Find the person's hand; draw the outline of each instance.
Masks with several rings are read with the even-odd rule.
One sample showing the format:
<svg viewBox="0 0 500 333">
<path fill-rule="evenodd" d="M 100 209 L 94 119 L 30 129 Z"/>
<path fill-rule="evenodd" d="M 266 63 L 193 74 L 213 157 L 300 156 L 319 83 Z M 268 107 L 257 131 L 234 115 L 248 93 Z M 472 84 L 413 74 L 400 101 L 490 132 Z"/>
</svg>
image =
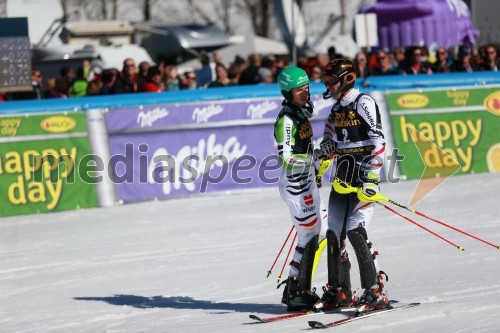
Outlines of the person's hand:
<svg viewBox="0 0 500 333">
<path fill-rule="evenodd" d="M 322 187 L 322 176 L 316 175 L 315 180 L 317 187 L 320 188 Z"/>
<path fill-rule="evenodd" d="M 358 194 L 358 199 L 363 202 L 372 202 L 378 200 L 377 196 L 380 192 L 379 185 L 379 175 L 375 172 L 371 171 L 366 173 L 361 177 L 362 185 Z"/>
<path fill-rule="evenodd" d="M 315 148 L 312 153 L 313 161 L 317 161 L 326 157 L 324 153 L 321 149 Z"/>
<path fill-rule="evenodd" d="M 320 149 L 322 150 L 323 154 L 327 156 L 331 156 L 335 154 L 336 147 L 336 143 L 333 140 L 333 139 L 326 137 L 328 138 L 324 138 L 320 144 Z"/>
</svg>

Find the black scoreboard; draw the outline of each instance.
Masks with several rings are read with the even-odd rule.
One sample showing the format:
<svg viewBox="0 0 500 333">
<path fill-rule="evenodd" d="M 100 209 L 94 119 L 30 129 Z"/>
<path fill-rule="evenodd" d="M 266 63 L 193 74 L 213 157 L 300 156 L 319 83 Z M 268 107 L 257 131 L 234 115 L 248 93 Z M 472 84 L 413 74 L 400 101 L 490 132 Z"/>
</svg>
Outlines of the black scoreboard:
<svg viewBox="0 0 500 333">
<path fill-rule="evenodd" d="M 28 91 L 32 90 L 31 79 L 31 55 L 30 42 L 28 34 L 28 22 L 27 18 L 0 18 L 0 92 Z"/>
</svg>

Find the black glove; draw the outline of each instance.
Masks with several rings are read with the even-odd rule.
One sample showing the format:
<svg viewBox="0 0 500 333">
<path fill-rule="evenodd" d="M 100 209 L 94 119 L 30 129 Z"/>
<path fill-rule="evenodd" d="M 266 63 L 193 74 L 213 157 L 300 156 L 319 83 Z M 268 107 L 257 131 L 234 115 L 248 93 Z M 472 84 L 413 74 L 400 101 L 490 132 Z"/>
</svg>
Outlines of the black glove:
<svg viewBox="0 0 500 333">
<path fill-rule="evenodd" d="M 324 138 L 320 144 L 320 149 L 322 150 L 323 154 L 330 157 L 335 154 L 337 144 L 331 138 L 327 137 L 328 138 Z"/>
</svg>

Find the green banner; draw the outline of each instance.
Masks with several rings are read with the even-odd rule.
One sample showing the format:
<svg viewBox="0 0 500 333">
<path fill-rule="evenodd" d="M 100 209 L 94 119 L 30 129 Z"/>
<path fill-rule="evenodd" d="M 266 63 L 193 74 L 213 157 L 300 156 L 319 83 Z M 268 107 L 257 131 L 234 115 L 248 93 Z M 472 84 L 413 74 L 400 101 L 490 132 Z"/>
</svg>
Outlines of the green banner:
<svg viewBox="0 0 500 333">
<path fill-rule="evenodd" d="M 0 216 L 6 216 L 92 207 L 97 207 L 97 197 L 94 184 L 85 183 L 79 175 L 92 171 L 83 157 L 90 154 L 90 150 L 84 113 L 75 113 L 70 115 L 57 115 L 8 117 L 0 118 L 0 130 L 3 134 L 0 138 Z"/>
<path fill-rule="evenodd" d="M 495 86 L 488 87 L 446 90 L 433 90 L 418 92 L 388 93 L 387 95 L 396 146 L 405 158 L 401 163 L 401 173 L 409 178 L 449 176 L 454 173 L 463 174 L 486 172 L 500 172 L 500 86 Z"/>
<path fill-rule="evenodd" d="M 68 133 L 87 132 L 87 129 L 85 117 L 85 112 L 72 112 L 74 113 L 35 115 L 22 115 L 16 116 L 0 117 L 0 138 L 25 136 L 32 135 L 42 135 Z"/>
</svg>

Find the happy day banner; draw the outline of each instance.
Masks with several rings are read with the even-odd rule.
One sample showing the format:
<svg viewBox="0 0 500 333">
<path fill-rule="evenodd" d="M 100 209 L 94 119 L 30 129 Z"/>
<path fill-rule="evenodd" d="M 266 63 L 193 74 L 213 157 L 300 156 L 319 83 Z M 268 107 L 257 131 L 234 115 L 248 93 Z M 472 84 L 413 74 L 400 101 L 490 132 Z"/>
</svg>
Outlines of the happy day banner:
<svg viewBox="0 0 500 333">
<path fill-rule="evenodd" d="M 82 158 L 90 154 L 90 150 L 86 130 L 85 113 L 58 114 L 6 117 L 0 118 L 0 216 L 4 216 L 63 210 L 98 206 L 94 185 L 87 183 L 81 179 L 80 174 L 91 171 Z"/>
<path fill-rule="evenodd" d="M 500 172 L 500 87 L 487 87 L 446 90 L 432 90 L 420 92 L 388 93 L 387 96 L 396 146 L 405 158 L 401 163 L 401 173 L 409 178 L 427 178 L 443 176 L 448 176 L 454 173 L 461 174 L 488 172 Z"/>
</svg>

